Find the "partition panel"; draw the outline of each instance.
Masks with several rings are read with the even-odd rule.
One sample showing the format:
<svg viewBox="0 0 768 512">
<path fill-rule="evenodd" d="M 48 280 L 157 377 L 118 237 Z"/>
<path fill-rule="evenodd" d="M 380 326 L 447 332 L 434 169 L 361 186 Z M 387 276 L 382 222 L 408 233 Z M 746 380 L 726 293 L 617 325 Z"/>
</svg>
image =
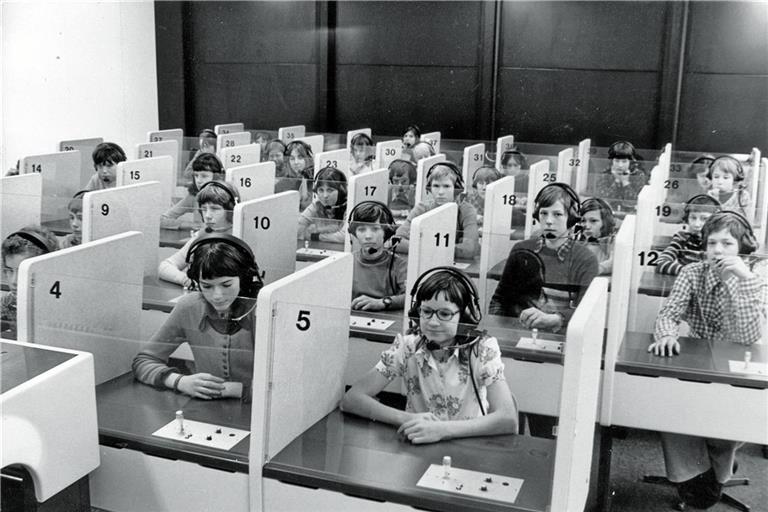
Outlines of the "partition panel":
<svg viewBox="0 0 768 512">
<path fill-rule="evenodd" d="M 261 161 L 261 145 L 255 143 L 231 147 L 223 148 L 221 151 L 221 159 L 224 169 L 228 169 L 239 166 L 260 163 Z"/>
<path fill-rule="evenodd" d="M 436 154 L 436 155 L 424 158 L 418 161 L 417 166 L 417 177 L 415 195 L 415 204 L 425 201 L 427 192 L 427 184 L 426 175 L 431 166 L 439 162 L 447 161 L 445 154 Z"/>
<path fill-rule="evenodd" d="M 390 163 L 394 160 L 402 158 L 402 142 L 399 138 L 391 141 L 380 142 L 376 144 L 376 153 L 375 160 L 377 168 L 388 168 Z"/>
<path fill-rule="evenodd" d="M 220 124 L 214 126 L 214 132 L 218 135 L 222 135 L 241 132 L 245 132 L 245 127 L 244 123 L 231 123 L 227 124 Z"/>
<path fill-rule="evenodd" d="M 129 160 L 119 163 L 117 169 L 116 184 L 118 187 L 128 185 L 134 185 L 151 181 L 155 181 L 160 182 L 161 186 L 162 196 L 160 207 L 165 208 L 171 205 L 171 199 L 175 191 L 176 185 L 172 158 L 168 156 L 161 156 L 134 160 Z"/>
<path fill-rule="evenodd" d="M 59 141 L 58 151 L 80 151 L 81 161 L 81 173 L 80 182 L 83 184 L 87 183 L 94 171 L 94 167 L 92 158 L 92 154 L 96 146 L 104 142 L 102 137 L 95 138 L 75 139 Z"/>
<path fill-rule="evenodd" d="M 225 180 L 236 187 L 240 195 L 240 202 L 268 196 L 274 193 L 276 181 L 275 172 L 276 167 L 274 162 L 268 162 L 258 163 L 227 168 L 225 174 Z"/>
<path fill-rule="evenodd" d="M 41 173 L 34 173 L 14 176 L 0 177 L 0 198 L 2 199 L 0 207 L 0 239 L 4 240 L 9 234 L 26 226 L 39 225 L 41 221 L 42 193 L 43 179 Z"/>
<path fill-rule="evenodd" d="M 23 175 L 35 172 L 40 173 L 43 179 L 42 188 L 42 220 L 46 221 L 67 218 L 67 211 L 66 204 L 73 195 L 84 187 L 86 183 L 81 183 L 81 151 L 74 150 L 47 154 L 27 156 L 21 159 L 19 173 Z"/>
</svg>

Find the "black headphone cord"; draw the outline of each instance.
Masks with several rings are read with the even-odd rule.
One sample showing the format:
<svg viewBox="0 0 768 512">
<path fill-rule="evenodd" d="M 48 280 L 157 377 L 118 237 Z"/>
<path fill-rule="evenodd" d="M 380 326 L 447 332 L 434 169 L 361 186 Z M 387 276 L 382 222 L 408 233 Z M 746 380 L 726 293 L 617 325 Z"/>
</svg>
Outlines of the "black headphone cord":
<svg viewBox="0 0 768 512">
<path fill-rule="evenodd" d="M 395 250 L 402 238 L 394 236 L 391 237 L 392 243 L 390 247 L 391 254 L 388 269 L 388 280 L 393 293 L 393 294 L 397 295 L 397 288 L 395 280 L 393 274 L 393 267 L 396 255 Z"/>
<path fill-rule="evenodd" d="M 474 392 L 480 408 L 482 415 L 485 416 L 486 412 L 481 399 L 473 373 L 472 362 L 471 363 L 473 348 L 469 347 L 468 361 L 470 377 L 473 387 Z"/>
</svg>

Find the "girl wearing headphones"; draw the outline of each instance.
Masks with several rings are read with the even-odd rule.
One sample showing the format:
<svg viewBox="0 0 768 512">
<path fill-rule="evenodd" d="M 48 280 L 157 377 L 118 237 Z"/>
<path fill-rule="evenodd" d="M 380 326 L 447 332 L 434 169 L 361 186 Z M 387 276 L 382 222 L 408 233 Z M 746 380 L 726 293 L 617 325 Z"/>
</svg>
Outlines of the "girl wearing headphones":
<svg viewBox="0 0 768 512">
<path fill-rule="evenodd" d="M 29 226 L 11 234 L 2 241 L 2 283 L 8 287 L 9 292 L 4 294 L 0 300 L 0 320 L 2 324 L 3 337 L 16 338 L 17 289 L 18 285 L 18 269 L 22 261 L 29 258 L 55 251 L 58 247 L 56 236 L 46 229 L 38 226 Z"/>
<path fill-rule="evenodd" d="M 595 196 L 603 199 L 611 203 L 623 201 L 636 201 L 637 197 L 643 186 L 647 185 L 647 177 L 640 167 L 638 155 L 633 145 L 626 141 L 618 141 L 609 146 L 608 155 L 610 166 L 604 170 L 599 179 Z"/>
<path fill-rule="evenodd" d="M 485 192 L 487 185 L 503 177 L 502 174 L 493 167 L 484 166 L 478 168 L 474 173 L 472 179 L 472 190 L 468 195 L 467 199 L 477 211 L 478 226 L 482 224 L 482 219 L 484 214 Z"/>
<path fill-rule="evenodd" d="M 194 221 L 188 222 L 178 220 L 182 215 L 195 212 L 197 205 L 197 194 L 202 186 L 211 181 L 216 180 L 223 181 L 225 176 L 222 163 L 215 154 L 206 152 L 201 154 L 190 163 L 191 171 L 188 175 L 188 195 L 174 205 L 161 216 L 161 229 L 191 229 L 200 223 Z"/>
<path fill-rule="evenodd" d="M 398 228 L 396 234 L 401 240 L 397 248 L 398 252 L 407 252 L 412 220 L 420 215 L 449 202 L 458 202 L 458 212 L 455 254 L 457 258 L 471 259 L 475 257 L 479 247 L 479 236 L 477 222 L 477 213 L 474 207 L 467 201 L 459 201 L 464 188 L 461 172 L 456 165 L 450 162 L 440 162 L 433 165 L 429 170 L 426 177 L 427 195 L 426 200 L 415 205 L 404 222 Z"/>
<path fill-rule="evenodd" d="M 351 175 L 357 175 L 363 173 L 372 171 L 373 167 L 374 153 L 375 149 L 371 137 L 364 133 L 357 133 L 352 139 L 350 145 L 351 150 L 349 167 Z"/>
<path fill-rule="evenodd" d="M 298 223 L 298 239 L 338 243 L 344 243 L 345 235 L 343 228 L 347 202 L 347 182 L 345 174 L 334 167 L 325 167 L 318 172 L 314 180 L 312 189 L 317 199 L 301 213 Z"/>
<path fill-rule="evenodd" d="M 438 267 L 423 274 L 413 286 L 410 313 L 412 328 L 405 336 L 398 334 L 390 348 L 382 353 L 379 363 L 348 390 L 339 406 L 344 411 L 397 426 L 402 440 L 417 444 L 438 442 L 443 439 L 484 435 L 518 433 L 517 407 L 505 380 L 504 369 L 497 340 L 474 330 L 481 316 L 476 289 L 467 275 L 458 270 L 447 267 Z M 397 377 L 402 377 L 407 391 L 407 402 L 405 411 L 384 405 L 374 397 Z"/>
<path fill-rule="evenodd" d="M 184 176 L 190 176 L 192 173 L 194 161 L 200 156 L 207 153 L 216 153 L 217 136 L 214 130 L 210 129 L 204 129 L 199 133 L 198 149 L 194 154 L 185 167 L 184 172 Z"/>
<path fill-rule="evenodd" d="M 574 238 L 578 241 L 585 242 L 587 247 L 596 257 L 598 261 L 598 274 L 603 275 L 611 274 L 613 267 L 613 250 L 615 234 L 617 230 L 617 223 L 611 208 L 606 202 L 598 198 L 590 198 L 583 202 L 580 209 L 580 229 Z"/>
<path fill-rule="evenodd" d="M 713 185 L 708 194 L 718 200 L 724 209 L 736 211 L 746 217 L 751 223 L 754 219 L 748 215 L 748 208 L 751 203 L 751 197 L 744 185 L 745 176 L 742 164 L 734 158 L 729 156 L 720 156 L 710 164 L 707 176 Z"/>
<path fill-rule="evenodd" d="M 262 284 L 259 278 L 259 272 L 250 249 L 243 241 L 230 235 L 206 234 L 196 239 L 190 247 L 187 255 L 189 279 L 194 282 L 198 291 L 184 295 L 178 302 L 163 325 L 141 349 L 133 360 L 132 369 L 137 380 L 160 389 L 170 389 L 196 398 L 205 399 L 228 397 L 250 397 L 253 366 L 253 353 L 256 298 Z M 170 356 L 183 342 L 188 342 L 194 355 L 194 370 L 189 374 L 167 364 Z"/>
<path fill-rule="evenodd" d="M 300 185 L 297 189 L 300 193 L 300 210 L 302 211 L 312 203 L 312 193 L 311 186 L 314 173 L 314 157 L 312 149 L 308 144 L 302 141 L 293 141 L 286 146 L 284 158 L 286 162 L 284 177 L 288 179 L 295 180 Z"/>
<path fill-rule="evenodd" d="M 186 260 L 189 248 L 194 242 L 197 237 L 206 232 L 221 233 L 231 233 L 233 209 L 239 201 L 239 194 L 236 188 L 231 183 L 220 181 L 210 181 L 202 186 L 197 195 L 197 201 L 204 224 L 204 228 L 196 232 L 188 242 L 178 251 L 164 260 L 159 264 L 158 271 L 159 278 L 188 288 L 193 284 L 186 271 L 188 264 Z"/>
<path fill-rule="evenodd" d="M 402 137 L 402 149 L 408 149 L 413 148 L 420 140 L 421 134 L 420 129 L 415 125 L 409 125 L 406 129 Z"/>
<path fill-rule="evenodd" d="M 680 353 L 680 345 L 677 340 L 680 321 L 686 321 L 690 327 L 690 336 L 718 342 L 750 345 L 760 341 L 766 330 L 766 311 L 768 307 L 768 274 L 765 260 L 750 263 L 743 257 L 756 251 L 758 244 L 751 227 L 744 217 L 734 211 L 722 211 L 711 216 L 702 227 L 702 237 L 707 259 L 685 266 L 675 281 L 673 287 L 656 320 L 653 342 L 647 350 L 658 356 L 672 356 Z M 736 450 L 742 443 L 667 433 L 661 433 L 668 480 L 677 484 L 678 493 L 684 502 L 698 508 L 707 508 L 720 500 L 723 483 L 731 479 Z"/>
</svg>

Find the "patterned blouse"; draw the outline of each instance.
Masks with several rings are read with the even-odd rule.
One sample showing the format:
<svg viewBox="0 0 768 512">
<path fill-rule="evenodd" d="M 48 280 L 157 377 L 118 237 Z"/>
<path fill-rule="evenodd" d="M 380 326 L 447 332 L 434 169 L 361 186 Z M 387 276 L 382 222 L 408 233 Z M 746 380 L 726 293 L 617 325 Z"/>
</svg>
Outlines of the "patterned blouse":
<svg viewBox="0 0 768 512">
<path fill-rule="evenodd" d="M 375 368 L 390 381 L 402 376 L 407 397 L 406 411 L 419 413 L 424 412 L 431 412 L 442 420 L 460 420 L 478 418 L 481 414 L 470 378 L 469 366 L 465 360 L 460 361 L 459 350 L 432 352 L 426 349 L 426 340 L 423 336 L 411 334 L 405 336 L 398 334 L 390 348 L 383 352 Z M 497 381 L 505 381 L 504 370 L 499 347 L 496 339 L 492 337 L 484 337 L 471 350 L 470 362 L 480 397 L 486 411 L 488 410 L 487 395 L 487 387 Z"/>
</svg>

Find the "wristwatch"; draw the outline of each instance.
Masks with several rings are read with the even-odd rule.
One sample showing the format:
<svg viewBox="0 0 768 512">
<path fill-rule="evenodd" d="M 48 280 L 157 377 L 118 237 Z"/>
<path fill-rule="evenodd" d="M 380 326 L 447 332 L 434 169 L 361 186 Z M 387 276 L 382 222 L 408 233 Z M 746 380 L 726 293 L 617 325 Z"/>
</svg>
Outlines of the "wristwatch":
<svg viewBox="0 0 768 512">
<path fill-rule="evenodd" d="M 390 308 L 392 304 L 392 298 L 388 296 L 382 298 L 382 301 L 384 305 L 384 309 L 386 310 Z"/>
</svg>

